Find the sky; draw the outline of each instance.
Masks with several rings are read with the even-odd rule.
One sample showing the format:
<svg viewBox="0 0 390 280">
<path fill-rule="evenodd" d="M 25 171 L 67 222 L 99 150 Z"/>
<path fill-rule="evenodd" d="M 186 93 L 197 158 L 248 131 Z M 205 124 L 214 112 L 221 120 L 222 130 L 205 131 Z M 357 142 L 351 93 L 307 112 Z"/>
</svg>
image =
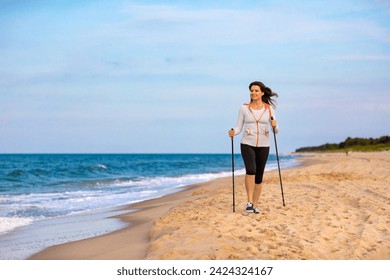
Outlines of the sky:
<svg viewBox="0 0 390 280">
<path fill-rule="evenodd" d="M 84 0 L 0 0 L 0 153 L 231 153 L 231 142 L 226 132 L 236 124 L 239 108 L 249 100 L 249 82 L 260 80 L 278 94 L 276 112 L 280 130 L 276 137 L 279 153 L 290 153 L 301 147 L 342 142 L 348 137 L 379 137 L 390 133 L 390 2 L 378 0 L 304 1 L 282 1 L 250 0 L 232 1 L 186 0 L 182 1 Z M 234 143 L 237 153 L 241 136 L 236 136 Z M 271 136 L 271 153 L 275 152 Z"/>
</svg>

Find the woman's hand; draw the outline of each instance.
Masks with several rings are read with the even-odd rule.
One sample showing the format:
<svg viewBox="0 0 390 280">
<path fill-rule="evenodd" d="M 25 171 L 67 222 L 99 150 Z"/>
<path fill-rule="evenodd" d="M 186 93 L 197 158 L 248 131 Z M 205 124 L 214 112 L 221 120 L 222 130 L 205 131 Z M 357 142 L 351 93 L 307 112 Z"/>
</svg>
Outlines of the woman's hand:
<svg viewBox="0 0 390 280">
<path fill-rule="evenodd" d="M 277 124 L 276 120 L 272 119 L 271 122 L 271 126 L 275 129 L 277 125 Z"/>
<path fill-rule="evenodd" d="M 233 128 L 228 131 L 229 137 L 233 138 L 235 136 L 235 132 Z"/>
</svg>

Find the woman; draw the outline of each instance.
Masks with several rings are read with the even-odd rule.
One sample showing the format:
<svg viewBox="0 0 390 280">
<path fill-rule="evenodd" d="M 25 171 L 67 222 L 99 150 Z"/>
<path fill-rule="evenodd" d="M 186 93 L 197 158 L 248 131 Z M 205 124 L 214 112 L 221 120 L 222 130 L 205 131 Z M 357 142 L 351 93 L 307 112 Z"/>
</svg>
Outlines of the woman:
<svg viewBox="0 0 390 280">
<path fill-rule="evenodd" d="M 249 87 L 251 100 L 249 104 L 244 104 L 240 109 L 236 127 L 229 130 L 229 136 L 233 137 L 243 131 L 241 143 L 241 152 L 246 171 L 245 180 L 245 184 L 248 201 L 245 212 L 259 214 L 258 201 L 262 191 L 262 185 L 263 175 L 270 148 L 269 131 L 269 123 L 277 134 L 278 128 L 273 107 L 275 107 L 275 101 L 271 98 L 279 96 L 261 82 L 255 81 L 250 84 Z"/>
</svg>

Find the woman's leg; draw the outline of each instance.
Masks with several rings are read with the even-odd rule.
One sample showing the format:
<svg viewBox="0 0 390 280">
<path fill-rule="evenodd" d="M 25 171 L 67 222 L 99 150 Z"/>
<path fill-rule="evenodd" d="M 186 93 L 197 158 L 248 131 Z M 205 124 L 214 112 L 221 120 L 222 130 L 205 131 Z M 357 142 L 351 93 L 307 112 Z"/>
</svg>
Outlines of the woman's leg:
<svg viewBox="0 0 390 280">
<path fill-rule="evenodd" d="M 245 175 L 245 185 L 247 194 L 248 202 L 253 204 L 255 184 L 255 175 Z"/>
<path fill-rule="evenodd" d="M 262 190 L 262 184 L 255 184 L 253 192 L 253 208 L 257 208 L 258 207 L 258 203 Z"/>
<path fill-rule="evenodd" d="M 266 163 L 268 158 L 269 152 L 269 147 L 259 147 L 257 148 L 256 149 L 256 161 L 255 159 L 256 165 L 256 169 L 255 182 L 253 194 L 253 208 L 257 208 L 259 199 L 262 191 L 262 181 Z"/>
<path fill-rule="evenodd" d="M 247 194 L 248 202 L 252 203 L 253 205 L 253 195 L 255 184 L 256 165 L 255 158 L 255 151 L 254 147 L 248 146 L 250 145 L 241 144 L 241 153 L 244 163 L 246 171 L 245 181 L 245 185 Z"/>
</svg>

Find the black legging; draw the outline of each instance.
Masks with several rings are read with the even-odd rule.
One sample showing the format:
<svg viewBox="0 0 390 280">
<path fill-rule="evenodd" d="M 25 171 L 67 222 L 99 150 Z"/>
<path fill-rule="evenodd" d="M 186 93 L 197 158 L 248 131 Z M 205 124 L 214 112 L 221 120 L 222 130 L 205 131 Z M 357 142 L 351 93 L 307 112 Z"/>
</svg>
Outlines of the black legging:
<svg viewBox="0 0 390 280">
<path fill-rule="evenodd" d="M 255 175 L 255 184 L 261 184 L 263 179 L 263 175 L 265 167 L 269 153 L 269 147 L 255 147 L 244 144 L 241 144 L 241 151 L 242 157 L 244 162 L 247 175 Z"/>
</svg>

